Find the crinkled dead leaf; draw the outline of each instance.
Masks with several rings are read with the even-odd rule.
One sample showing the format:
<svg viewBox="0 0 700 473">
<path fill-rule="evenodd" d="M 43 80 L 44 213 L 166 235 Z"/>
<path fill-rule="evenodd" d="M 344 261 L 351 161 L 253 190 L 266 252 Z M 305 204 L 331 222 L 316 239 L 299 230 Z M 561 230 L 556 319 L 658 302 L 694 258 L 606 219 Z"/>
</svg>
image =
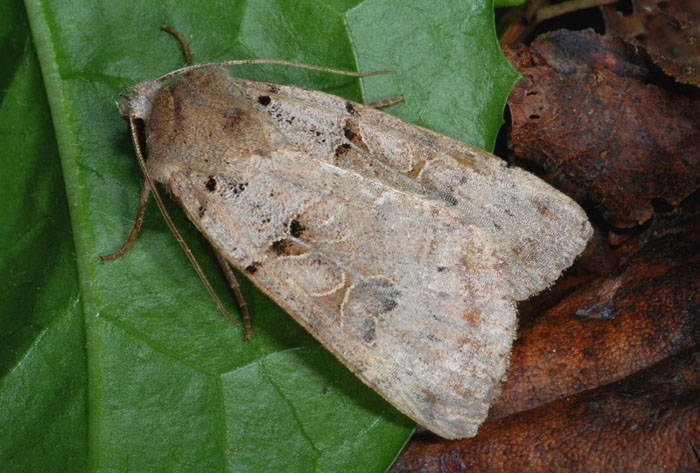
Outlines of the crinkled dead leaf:
<svg viewBox="0 0 700 473">
<path fill-rule="evenodd" d="M 656 65 L 679 82 L 700 86 L 700 3 L 695 0 L 631 0 L 631 12 L 627 13 L 620 11 L 618 4 L 602 7 L 608 34 L 621 37 L 626 42 L 645 51 Z"/>
<path fill-rule="evenodd" d="M 552 472 L 628 472 L 695 471 L 699 468 L 697 453 L 700 449 L 700 360 L 700 351 L 694 349 L 680 354 L 625 380 L 556 401 L 538 408 L 485 423 L 477 437 L 457 441 L 411 442 L 391 469 L 391 473 L 408 472 Z"/>
<path fill-rule="evenodd" d="M 597 279 L 572 294 L 521 330 L 514 346 L 510 366 L 500 395 L 490 410 L 489 417 L 495 418 L 530 409 L 554 400 L 621 379 L 677 353 L 700 343 L 700 290 L 700 225 L 669 234 L 651 243 L 615 274 Z"/>
<path fill-rule="evenodd" d="M 590 195 L 600 208 L 605 219 L 614 227 L 629 228 L 646 221 L 652 216 L 656 204 L 676 205 L 700 186 L 700 100 L 681 91 L 665 89 L 649 82 L 650 78 L 642 62 L 619 41 L 600 36 L 590 31 L 576 32 L 558 31 L 538 37 L 531 46 L 510 53 L 511 60 L 523 75 L 509 99 L 512 149 L 517 157 L 534 160 L 569 180 L 580 190 Z"/>
</svg>

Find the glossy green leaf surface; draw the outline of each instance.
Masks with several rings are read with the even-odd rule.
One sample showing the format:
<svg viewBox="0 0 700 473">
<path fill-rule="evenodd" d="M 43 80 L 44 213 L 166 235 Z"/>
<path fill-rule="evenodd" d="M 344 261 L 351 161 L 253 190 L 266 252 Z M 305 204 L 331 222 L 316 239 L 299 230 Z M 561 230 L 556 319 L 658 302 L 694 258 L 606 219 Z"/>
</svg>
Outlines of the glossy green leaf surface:
<svg viewBox="0 0 700 473">
<path fill-rule="evenodd" d="M 167 22 L 186 34 L 197 62 L 235 58 L 274 58 L 349 70 L 391 69 L 390 74 L 359 80 L 300 70 L 262 66 L 231 69 L 231 74 L 323 90 L 361 102 L 403 95 L 405 102 L 388 110 L 404 119 L 482 147 L 491 147 L 502 120 L 502 107 L 516 75 L 500 54 L 493 29 L 492 6 L 487 2 L 449 1 L 439 9 L 423 0 L 188 2 L 83 2 L 25 0 L 26 12 L 16 0 L 4 6 L 8 14 L 0 17 L 3 44 L 12 53 L 3 66 L 12 73 L 3 82 L 0 132 L 3 148 L 3 183 L 13 197 L 4 202 L 0 266 L 9 297 L 0 302 L 2 333 L 0 353 L 0 426 L 0 465 L 9 471 L 386 471 L 411 432 L 413 424 L 363 384 L 244 278 L 241 283 L 253 320 L 253 339 L 245 344 L 241 330 L 229 324 L 219 312 L 154 207 L 150 205 L 137 244 L 122 258 L 103 265 L 98 256 L 114 251 L 128 235 L 136 211 L 140 173 L 114 101 L 131 86 L 184 65 L 178 43 L 158 28 Z M 231 313 L 237 313 L 210 250 L 175 204 L 169 203 L 171 214 Z M 34 57 L 32 39 L 39 56 L 41 76 Z"/>
<path fill-rule="evenodd" d="M 527 0 L 494 0 L 494 7 L 498 8 L 503 7 L 510 7 L 517 6 L 523 4 Z"/>
<path fill-rule="evenodd" d="M 60 162 L 44 88 L 22 2 L 12 1 L 0 5 L 0 66 L 5 74 L 0 77 L 0 142 L 2 146 L 0 181 L 3 197 L 0 201 L 0 283 L 3 288 L 0 305 L 0 470 L 5 472 L 46 471 L 84 471 L 87 464 L 87 381 L 84 327 L 71 227 Z"/>
</svg>

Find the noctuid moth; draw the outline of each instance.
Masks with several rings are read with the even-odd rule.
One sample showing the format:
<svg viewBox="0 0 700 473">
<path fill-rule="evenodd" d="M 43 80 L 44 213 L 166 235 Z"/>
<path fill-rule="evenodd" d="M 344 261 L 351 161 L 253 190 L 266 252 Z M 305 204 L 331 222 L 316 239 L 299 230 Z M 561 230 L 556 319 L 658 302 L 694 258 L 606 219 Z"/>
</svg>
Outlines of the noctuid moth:
<svg viewBox="0 0 700 473">
<path fill-rule="evenodd" d="M 582 251 L 592 232 L 585 215 L 577 204 L 536 177 L 488 153 L 385 114 L 375 108 L 316 91 L 231 77 L 219 66 L 273 61 L 251 60 L 187 67 L 133 87 L 126 101 L 117 105 L 128 124 L 145 177 L 136 225 L 125 245 L 106 260 L 119 256 L 135 241 L 150 190 L 162 206 L 153 184 L 163 184 L 216 250 L 244 313 L 245 305 L 228 264 L 235 266 L 303 326 L 356 375 L 405 414 L 444 438 L 472 437 L 485 418 L 507 367 L 516 325 L 515 303 L 551 285 Z M 143 161 L 140 140 L 145 139 L 148 161 Z"/>
</svg>

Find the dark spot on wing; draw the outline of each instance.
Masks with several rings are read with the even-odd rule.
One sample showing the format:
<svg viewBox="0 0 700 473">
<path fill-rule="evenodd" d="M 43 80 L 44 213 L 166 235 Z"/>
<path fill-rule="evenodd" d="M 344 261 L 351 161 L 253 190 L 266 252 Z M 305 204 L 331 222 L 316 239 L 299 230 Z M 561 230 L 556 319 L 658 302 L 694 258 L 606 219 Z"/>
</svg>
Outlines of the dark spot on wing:
<svg viewBox="0 0 700 473">
<path fill-rule="evenodd" d="M 349 113 L 354 115 L 356 112 L 356 110 L 353 103 L 349 101 L 347 101 L 346 104 L 346 109 Z"/>
<path fill-rule="evenodd" d="M 278 254 L 282 254 L 284 253 L 286 244 L 286 240 L 277 240 L 272 243 L 271 247 L 274 252 Z"/>
<path fill-rule="evenodd" d="M 279 87 L 273 84 L 271 85 L 270 85 L 268 89 L 269 93 L 275 94 L 279 93 Z"/>
<path fill-rule="evenodd" d="M 303 224 L 296 219 L 292 219 L 289 224 L 289 232 L 291 236 L 295 238 L 299 238 L 302 234 L 306 228 Z"/>
<path fill-rule="evenodd" d="M 351 145 L 347 143 L 344 143 L 336 147 L 335 152 L 335 156 L 340 156 L 347 153 L 351 148 Z"/>
<path fill-rule="evenodd" d="M 590 359 L 595 358 L 595 352 L 593 348 L 589 346 L 586 346 L 583 351 L 585 357 Z"/>
<path fill-rule="evenodd" d="M 376 337 L 376 329 L 375 325 L 372 320 L 364 320 L 362 325 L 362 339 L 367 343 L 371 343 Z"/>
<path fill-rule="evenodd" d="M 457 205 L 458 201 L 456 197 L 454 195 L 447 191 L 438 191 L 438 195 L 440 199 L 448 205 L 453 207 Z"/>
<path fill-rule="evenodd" d="M 344 129 L 343 131 L 346 138 L 352 142 L 352 141 L 357 139 L 357 135 L 356 132 L 351 126 L 347 125 Z"/>
<path fill-rule="evenodd" d="M 210 191 L 211 192 L 215 191 L 217 186 L 217 183 L 213 176 L 209 176 L 208 180 L 205 185 L 206 189 Z"/>
<path fill-rule="evenodd" d="M 261 264 L 257 262 L 253 262 L 253 263 L 245 268 L 245 271 L 249 273 L 249 274 L 253 274 L 256 273 L 260 265 Z"/>
<path fill-rule="evenodd" d="M 400 291 L 397 290 L 391 282 L 383 278 L 382 280 L 376 281 L 374 289 L 376 293 L 377 299 L 381 304 L 382 312 L 388 312 L 394 309 L 398 305 L 395 298 L 401 295 Z"/>
<path fill-rule="evenodd" d="M 287 239 L 281 239 L 273 242 L 271 246 L 272 251 L 279 256 L 296 256 L 301 255 L 306 253 L 306 249 L 301 245 L 291 240 Z"/>
<path fill-rule="evenodd" d="M 228 186 L 228 190 L 235 195 L 237 195 L 241 193 L 247 188 L 248 184 L 249 183 L 238 183 L 240 184 L 233 183 L 229 183 Z"/>
<path fill-rule="evenodd" d="M 372 313 L 377 314 L 382 314 L 394 310 L 398 305 L 396 298 L 401 295 L 391 282 L 385 279 L 373 280 L 360 283 L 357 288 L 358 292 L 364 300 L 365 307 Z"/>
<path fill-rule="evenodd" d="M 206 207 L 205 205 L 201 205 L 198 209 L 198 215 L 201 220 L 204 216 L 206 212 Z"/>
<path fill-rule="evenodd" d="M 266 106 L 270 104 L 271 102 L 271 98 L 268 96 L 259 96 L 257 100 L 258 103 L 264 106 Z"/>
<path fill-rule="evenodd" d="M 438 272 L 444 272 L 447 268 L 443 266 L 438 266 L 437 269 Z"/>
<path fill-rule="evenodd" d="M 382 299 L 381 297 L 381 302 L 382 312 L 389 312 L 393 310 L 398 304 L 395 300 L 387 297 L 383 297 Z"/>
<path fill-rule="evenodd" d="M 343 128 L 343 132 L 346 139 L 347 139 L 361 149 L 365 151 L 369 151 L 369 149 L 362 137 L 358 126 L 355 122 L 348 120 Z"/>
</svg>

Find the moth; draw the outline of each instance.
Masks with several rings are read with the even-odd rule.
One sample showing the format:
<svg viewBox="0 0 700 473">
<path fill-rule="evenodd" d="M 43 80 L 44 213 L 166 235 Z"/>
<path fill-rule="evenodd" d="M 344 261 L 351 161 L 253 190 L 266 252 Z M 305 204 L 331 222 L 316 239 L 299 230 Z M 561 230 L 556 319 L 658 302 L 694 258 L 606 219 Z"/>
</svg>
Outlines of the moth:
<svg viewBox="0 0 700 473">
<path fill-rule="evenodd" d="M 213 246 L 231 279 L 229 263 L 241 271 L 329 350 L 358 377 L 410 418 L 444 438 L 472 437 L 485 418 L 507 368 L 516 326 L 515 303 L 550 286 L 583 250 L 592 232 L 585 214 L 576 203 L 536 177 L 488 153 L 391 116 L 374 108 L 313 90 L 233 78 L 220 66 L 264 61 L 229 61 L 188 67 L 133 87 L 119 109 L 128 122 L 136 152 L 145 173 L 139 215 L 142 219 L 148 193 L 161 183 Z M 136 239 L 138 224 L 117 257 Z M 148 161 L 142 161 L 141 139 L 147 150 Z"/>
</svg>

